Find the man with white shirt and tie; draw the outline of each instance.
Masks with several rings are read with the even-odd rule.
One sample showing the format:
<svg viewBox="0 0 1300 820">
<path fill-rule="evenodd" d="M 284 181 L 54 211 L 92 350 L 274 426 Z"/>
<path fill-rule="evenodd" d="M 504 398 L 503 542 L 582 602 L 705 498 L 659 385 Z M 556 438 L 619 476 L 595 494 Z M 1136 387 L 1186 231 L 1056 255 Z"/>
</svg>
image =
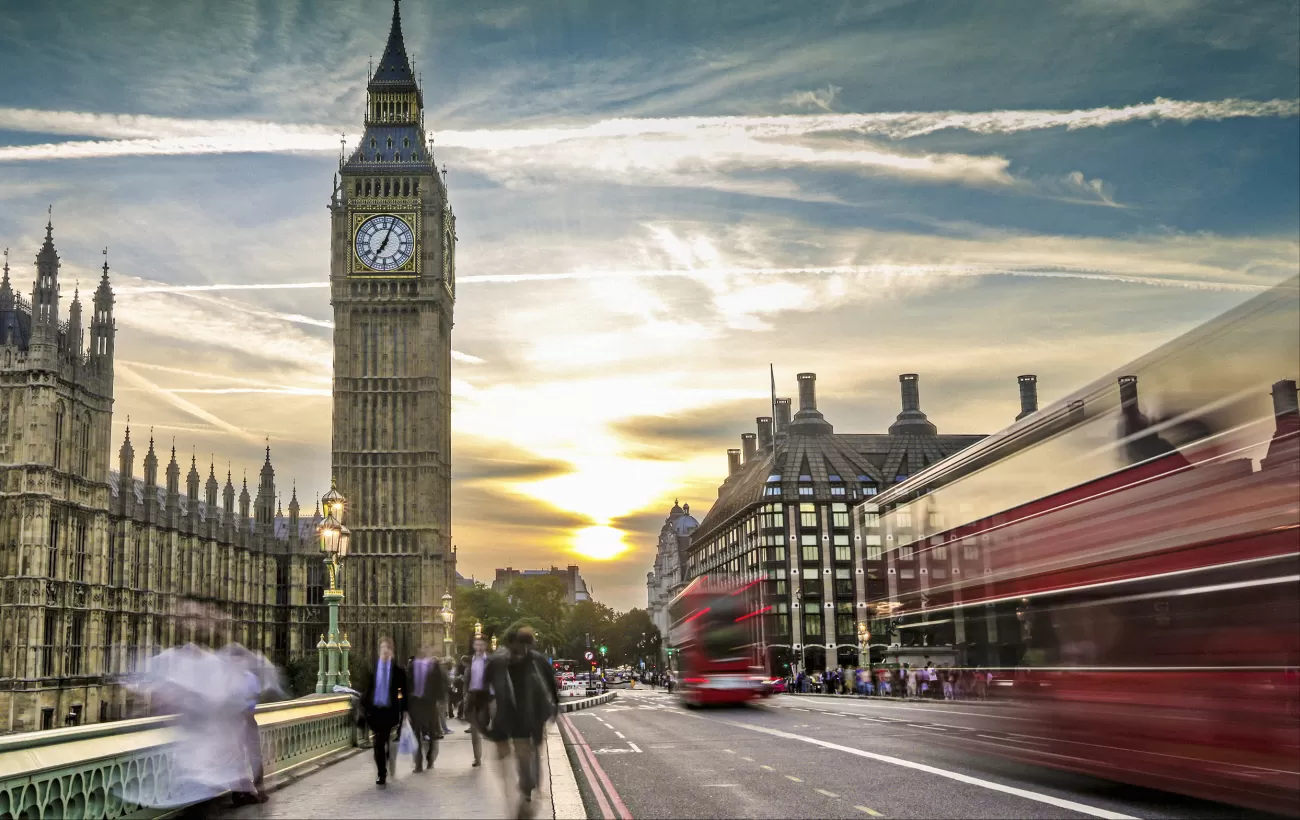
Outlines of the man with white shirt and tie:
<svg viewBox="0 0 1300 820">
<path fill-rule="evenodd" d="M 465 691 L 464 714 L 471 727 L 465 731 L 471 733 L 472 746 L 474 759 L 472 766 L 477 767 L 481 765 L 481 754 L 482 734 L 489 722 L 491 695 L 488 683 L 487 669 L 488 665 L 487 640 L 481 635 L 476 635 L 473 642 L 474 653 L 465 670 Z"/>
<path fill-rule="evenodd" d="M 407 688 L 406 673 L 393 656 L 393 645 L 391 639 L 385 637 L 380 640 L 378 657 L 362 698 L 362 706 L 365 711 L 366 721 L 372 732 L 375 762 L 377 767 L 377 785 L 382 786 L 386 785 L 389 746 L 393 729 L 400 725 L 405 702 Z"/>
</svg>

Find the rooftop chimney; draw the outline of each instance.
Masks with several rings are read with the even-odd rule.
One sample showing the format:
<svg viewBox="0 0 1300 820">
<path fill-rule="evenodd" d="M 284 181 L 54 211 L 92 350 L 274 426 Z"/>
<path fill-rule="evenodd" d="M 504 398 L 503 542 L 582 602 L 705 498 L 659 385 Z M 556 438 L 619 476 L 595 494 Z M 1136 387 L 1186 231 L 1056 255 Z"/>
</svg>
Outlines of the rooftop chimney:
<svg viewBox="0 0 1300 820">
<path fill-rule="evenodd" d="M 748 464 L 755 456 L 757 451 L 756 438 L 756 433 L 745 433 L 741 435 L 743 459 L 744 463 Z"/>
<path fill-rule="evenodd" d="M 1285 469 L 1290 475 L 1293 486 L 1297 465 L 1300 461 L 1300 409 L 1297 399 L 1297 384 L 1295 380 L 1286 379 L 1273 383 L 1272 394 L 1275 417 L 1275 429 L 1270 441 L 1266 456 L 1260 462 L 1261 470 Z"/>
<path fill-rule="evenodd" d="M 757 438 L 759 451 L 768 452 L 772 450 L 773 440 L 773 420 L 771 416 L 756 417 L 757 429 Z"/>
<path fill-rule="evenodd" d="M 777 398 L 775 401 L 775 437 L 780 438 L 788 434 L 788 429 L 791 419 L 791 399 L 787 398 Z"/>
<path fill-rule="evenodd" d="M 800 412 L 808 410 L 816 410 L 816 402 L 815 389 L 816 375 L 813 373 L 801 373 L 797 375 L 799 390 L 799 396 Z"/>
<path fill-rule="evenodd" d="M 1274 383 L 1272 387 L 1272 397 L 1275 416 L 1294 415 L 1300 412 L 1300 405 L 1297 394 L 1297 384 L 1295 380 L 1286 379 Z"/>
<path fill-rule="evenodd" d="M 1127 375 L 1119 378 L 1118 382 L 1120 389 L 1121 407 L 1125 408 L 1136 405 L 1138 399 L 1137 388 L 1137 377 L 1132 375 Z"/>
<path fill-rule="evenodd" d="M 737 449 L 727 449 L 728 467 L 728 476 L 733 475 L 739 471 L 741 467 L 741 450 Z"/>
<path fill-rule="evenodd" d="M 1036 375 L 1022 375 L 1017 378 L 1019 383 L 1021 412 L 1015 419 L 1018 421 L 1038 410 L 1038 400 L 1036 383 L 1037 379 Z"/>
<path fill-rule="evenodd" d="M 899 376 L 901 388 L 902 409 L 895 422 L 889 429 L 889 434 L 935 435 L 938 430 L 933 423 L 929 422 L 926 416 L 919 408 L 919 378 L 917 374 L 903 374 Z"/>
<path fill-rule="evenodd" d="M 815 373 L 801 373 L 797 376 L 799 388 L 800 409 L 790 424 L 790 433 L 800 435 L 825 435 L 833 432 L 832 426 L 816 408 L 816 391 L 815 387 L 816 377 Z"/>
</svg>

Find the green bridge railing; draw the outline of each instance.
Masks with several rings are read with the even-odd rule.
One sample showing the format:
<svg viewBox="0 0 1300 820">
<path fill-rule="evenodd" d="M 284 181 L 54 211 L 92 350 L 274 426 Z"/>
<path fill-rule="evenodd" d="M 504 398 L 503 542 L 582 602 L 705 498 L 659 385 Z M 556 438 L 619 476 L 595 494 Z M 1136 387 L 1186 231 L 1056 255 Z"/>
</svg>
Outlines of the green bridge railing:
<svg viewBox="0 0 1300 820">
<path fill-rule="evenodd" d="M 166 814 L 175 809 L 150 809 L 149 804 L 167 794 L 175 736 L 175 717 L 163 716 L 20 734 L 0 738 L 0 819 L 19 818 L 26 820 L 145 818 Z M 256 713 L 267 775 L 285 775 L 355 745 L 356 733 L 349 696 L 315 696 L 259 706 Z"/>
</svg>

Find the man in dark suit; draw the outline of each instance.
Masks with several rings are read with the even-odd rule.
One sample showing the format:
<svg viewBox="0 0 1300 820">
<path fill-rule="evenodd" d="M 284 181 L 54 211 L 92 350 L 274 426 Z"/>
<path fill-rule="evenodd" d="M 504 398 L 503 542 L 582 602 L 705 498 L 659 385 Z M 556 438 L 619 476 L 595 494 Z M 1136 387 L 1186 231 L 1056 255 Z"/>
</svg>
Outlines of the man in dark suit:
<svg viewBox="0 0 1300 820">
<path fill-rule="evenodd" d="M 438 742 L 443 736 L 439 722 L 438 707 L 448 696 L 448 683 L 445 671 L 428 646 L 424 646 L 419 656 L 413 660 L 410 672 L 411 692 L 407 709 L 409 721 L 417 739 L 414 764 L 416 773 L 423 771 L 426 764 L 431 770 L 437 756 Z"/>
<path fill-rule="evenodd" d="M 367 724 L 371 729 L 377 773 L 377 786 L 386 785 L 389 745 L 394 728 L 400 725 L 404 709 L 407 690 L 406 672 L 393 657 L 393 643 L 388 637 L 380 639 L 378 657 L 363 695 L 362 702 Z"/>
<path fill-rule="evenodd" d="M 519 816 L 532 816 L 531 794 L 538 785 L 540 746 L 544 739 L 545 723 L 557 715 L 559 698 L 553 671 L 546 659 L 534 649 L 535 637 L 532 628 L 525 626 L 508 630 L 505 637 L 506 648 L 490 657 L 487 677 L 494 694 L 495 707 L 487 734 L 497 745 L 498 757 L 502 762 L 513 753 L 518 771 L 518 787 L 522 800 Z M 503 777 L 507 768 L 503 765 Z"/>
</svg>

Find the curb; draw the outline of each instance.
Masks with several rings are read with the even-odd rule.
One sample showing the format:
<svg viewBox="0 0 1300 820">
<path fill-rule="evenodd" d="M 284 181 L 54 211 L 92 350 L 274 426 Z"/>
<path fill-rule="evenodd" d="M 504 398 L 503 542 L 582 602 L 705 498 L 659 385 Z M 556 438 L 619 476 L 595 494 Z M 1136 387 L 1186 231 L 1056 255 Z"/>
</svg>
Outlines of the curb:
<svg viewBox="0 0 1300 820">
<path fill-rule="evenodd" d="M 560 704 L 561 713 L 567 713 L 584 709 L 610 702 L 617 696 L 617 692 L 608 692 L 604 694 L 576 701 L 564 702 Z"/>
<path fill-rule="evenodd" d="M 587 820 L 587 815 L 580 788 L 557 721 L 548 722 L 546 741 L 546 750 L 550 781 L 550 792 L 552 803 L 552 813 L 555 820 Z M 577 701 L 560 704 L 560 715 L 612 702 L 617 697 L 617 692 L 608 692 L 602 695 Z"/>
<path fill-rule="evenodd" d="M 587 816 L 576 776 L 564 745 L 564 741 L 557 722 L 550 722 L 547 727 L 546 742 L 547 763 L 550 776 L 549 792 L 552 803 L 552 814 L 555 820 L 587 820 Z"/>
<path fill-rule="evenodd" d="M 995 705 L 1000 702 L 992 699 L 980 700 L 975 699 L 951 700 L 915 697 L 870 696 L 816 693 L 783 692 L 779 694 L 807 698 L 839 699 L 890 702 L 907 702 L 941 704 L 955 704 L 972 703 L 984 705 Z"/>
</svg>

